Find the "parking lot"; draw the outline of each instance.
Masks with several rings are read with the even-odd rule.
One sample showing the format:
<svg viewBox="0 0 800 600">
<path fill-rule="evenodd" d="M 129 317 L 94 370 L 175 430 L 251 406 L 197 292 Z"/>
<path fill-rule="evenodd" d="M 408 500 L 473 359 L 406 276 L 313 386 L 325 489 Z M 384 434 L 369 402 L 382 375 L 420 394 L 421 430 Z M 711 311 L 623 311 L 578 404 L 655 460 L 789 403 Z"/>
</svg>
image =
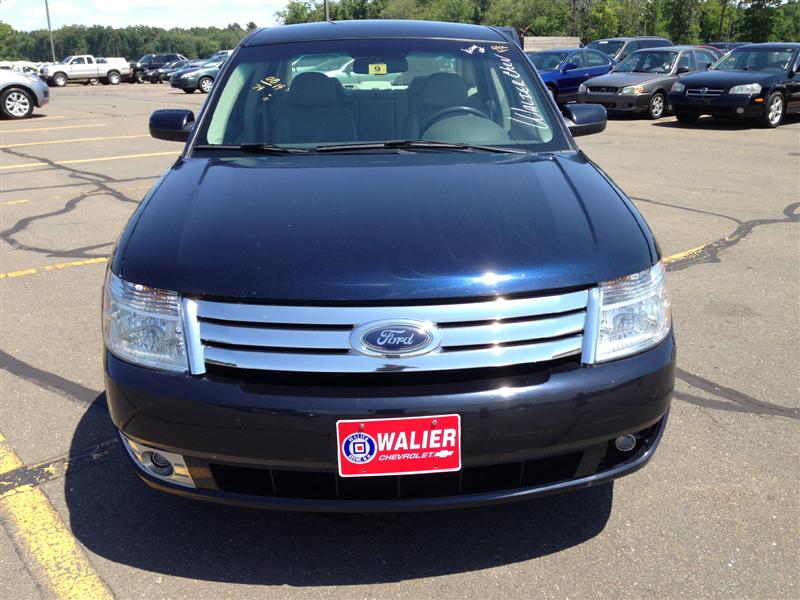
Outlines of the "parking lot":
<svg viewBox="0 0 800 600">
<path fill-rule="evenodd" d="M 206 95 L 189 95 L 162 85 L 113 86 L 70 86 L 52 91 L 52 103 L 25 121 L 3 121 L 0 127 L 0 353 L 0 595 L 4 598 L 68 597 L 117 598 L 332 597 L 706 597 L 797 598 L 800 588 L 800 255 L 800 118 L 790 117 L 775 131 L 703 119 L 694 127 L 679 126 L 675 119 L 612 118 L 603 134 L 579 139 L 580 146 L 632 198 L 653 229 L 666 259 L 679 348 L 677 389 L 662 447 L 647 468 L 612 484 L 523 503 L 447 512 L 329 517 L 311 514 L 249 510 L 194 502 L 152 491 L 140 482 L 124 456 L 107 414 L 103 392 L 100 292 L 108 256 L 121 229 L 149 187 L 176 157 L 182 146 L 149 138 L 147 116 L 158 107 L 200 108 Z"/>
</svg>

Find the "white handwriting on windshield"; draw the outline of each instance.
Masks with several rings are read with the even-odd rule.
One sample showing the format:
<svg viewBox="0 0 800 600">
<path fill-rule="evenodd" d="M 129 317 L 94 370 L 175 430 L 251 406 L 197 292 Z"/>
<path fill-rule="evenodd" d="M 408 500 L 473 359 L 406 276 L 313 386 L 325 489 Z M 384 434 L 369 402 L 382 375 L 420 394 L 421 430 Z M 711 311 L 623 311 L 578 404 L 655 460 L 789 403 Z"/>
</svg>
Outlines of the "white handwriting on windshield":
<svg viewBox="0 0 800 600">
<path fill-rule="evenodd" d="M 519 107 L 512 106 L 510 120 L 531 127 L 542 129 L 550 129 L 540 110 L 528 86 L 524 81 L 519 73 L 515 68 L 510 58 L 494 53 L 499 60 L 501 72 L 510 79 L 516 90 L 521 106 Z"/>
</svg>

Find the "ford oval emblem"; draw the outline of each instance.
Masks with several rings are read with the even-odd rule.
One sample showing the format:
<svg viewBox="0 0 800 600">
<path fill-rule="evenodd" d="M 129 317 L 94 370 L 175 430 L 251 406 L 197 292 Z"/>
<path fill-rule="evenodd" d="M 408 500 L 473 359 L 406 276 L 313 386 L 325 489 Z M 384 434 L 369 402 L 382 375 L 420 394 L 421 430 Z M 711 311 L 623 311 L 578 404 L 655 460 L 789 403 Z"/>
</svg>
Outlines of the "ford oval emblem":
<svg viewBox="0 0 800 600">
<path fill-rule="evenodd" d="M 368 323 L 356 328 L 351 335 L 351 346 L 358 352 L 365 355 L 386 358 L 403 358 L 417 356 L 430 352 L 439 347 L 441 339 L 438 329 L 431 323 L 423 321 L 407 320 L 387 320 Z"/>
</svg>

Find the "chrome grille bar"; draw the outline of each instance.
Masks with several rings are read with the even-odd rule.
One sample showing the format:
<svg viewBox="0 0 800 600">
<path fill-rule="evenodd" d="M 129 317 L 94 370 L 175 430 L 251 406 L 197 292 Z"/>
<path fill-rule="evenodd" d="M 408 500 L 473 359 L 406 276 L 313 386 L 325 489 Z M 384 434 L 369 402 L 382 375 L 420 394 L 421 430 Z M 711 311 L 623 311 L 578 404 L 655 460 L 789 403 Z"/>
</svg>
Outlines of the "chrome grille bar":
<svg viewBox="0 0 800 600">
<path fill-rule="evenodd" d="M 306 354 L 233 350 L 210 346 L 205 348 L 206 363 L 246 369 L 298 372 L 331 373 L 396 372 L 413 371 L 435 371 L 508 366 L 527 363 L 540 362 L 579 353 L 583 339 L 579 335 L 569 338 L 533 344 L 449 352 L 442 351 L 405 359 L 391 359 L 377 358 L 356 354 Z"/>
<path fill-rule="evenodd" d="M 438 323 L 486 321 L 568 312 L 585 308 L 587 300 L 587 290 L 583 290 L 565 294 L 506 300 L 500 299 L 490 301 L 433 305 L 389 306 L 291 306 L 278 305 L 232 304 L 201 300 L 197 301 L 197 315 L 202 318 L 226 321 L 300 325 L 347 325 L 351 326 L 388 318 L 397 318 L 421 320 Z"/>
</svg>

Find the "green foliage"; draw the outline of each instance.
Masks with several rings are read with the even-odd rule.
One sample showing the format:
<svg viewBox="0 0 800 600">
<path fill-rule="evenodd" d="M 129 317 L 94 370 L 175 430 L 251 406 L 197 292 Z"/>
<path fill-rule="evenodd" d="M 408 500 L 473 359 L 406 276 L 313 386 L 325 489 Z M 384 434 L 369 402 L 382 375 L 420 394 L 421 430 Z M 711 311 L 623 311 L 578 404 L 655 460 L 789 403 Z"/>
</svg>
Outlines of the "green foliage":
<svg viewBox="0 0 800 600">
<path fill-rule="evenodd" d="M 702 41 L 800 41 L 800 0 L 330 0 L 330 17 L 335 20 L 364 19 L 423 19 L 511 26 L 527 35 L 548 36 L 578 36 L 585 42 L 602 37 L 644 35 L 664 35 L 676 43 L 698 43 Z M 244 28 L 235 22 L 224 28 L 212 27 L 186 29 L 133 26 L 116 29 L 111 27 L 74 25 L 61 27 L 53 32 L 56 54 L 59 59 L 69 54 L 86 53 L 102 56 L 123 56 L 134 61 L 147 52 L 177 52 L 192 58 L 208 56 L 221 49 L 233 48 L 243 36 L 258 27 L 250 21 Z M 20 32 L 0 21 L 0 59 L 51 60 L 47 30 Z M 291 0 L 275 15 L 281 23 L 290 24 L 324 20 L 323 0 Z"/>
<path fill-rule="evenodd" d="M 136 60 L 146 53 L 165 52 L 176 52 L 191 58 L 206 57 L 221 49 L 232 49 L 247 32 L 239 24 L 234 23 L 224 28 L 210 27 L 185 29 L 177 28 L 166 30 L 159 27 L 133 26 L 117 29 L 111 27 L 74 25 L 65 26 L 53 31 L 55 51 L 58 59 L 71 54 L 92 54 L 97 56 L 120 57 Z M 26 59 L 36 61 L 47 61 L 52 60 L 47 30 L 37 30 L 29 32 L 18 32 L 0 22 L 0 60 Z"/>
</svg>

